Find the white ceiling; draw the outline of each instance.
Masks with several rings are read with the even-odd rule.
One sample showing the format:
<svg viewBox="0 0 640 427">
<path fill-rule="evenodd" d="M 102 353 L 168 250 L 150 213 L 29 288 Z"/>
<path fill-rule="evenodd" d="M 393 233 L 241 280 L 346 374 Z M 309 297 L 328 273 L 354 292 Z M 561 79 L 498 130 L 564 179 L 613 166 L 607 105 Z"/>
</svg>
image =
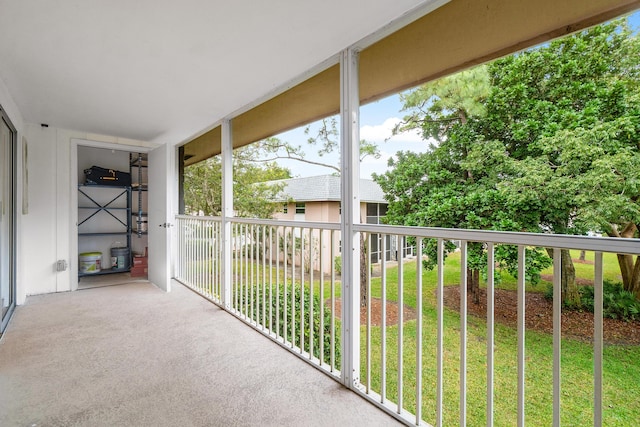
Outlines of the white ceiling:
<svg viewBox="0 0 640 427">
<path fill-rule="evenodd" d="M 260 98 L 425 1 L 421 0 L 157 0 L 0 0 L 0 76 L 27 122 L 159 143 L 179 143 L 200 132 L 234 111 Z"/>
</svg>

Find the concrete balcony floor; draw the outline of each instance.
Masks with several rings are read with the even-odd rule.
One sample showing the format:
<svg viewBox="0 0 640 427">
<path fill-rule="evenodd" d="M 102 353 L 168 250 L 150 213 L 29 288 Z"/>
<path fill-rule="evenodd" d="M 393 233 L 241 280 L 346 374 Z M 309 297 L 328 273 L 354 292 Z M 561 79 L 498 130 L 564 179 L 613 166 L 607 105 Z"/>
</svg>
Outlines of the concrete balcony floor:
<svg viewBox="0 0 640 427">
<path fill-rule="evenodd" d="M 344 387 L 222 310 L 175 282 L 171 293 L 166 293 L 146 282 L 29 297 L 26 304 L 17 308 L 13 319 L 0 343 L 0 426 L 230 426 L 234 425 L 357 426 L 396 425 L 396 421 Z"/>
</svg>

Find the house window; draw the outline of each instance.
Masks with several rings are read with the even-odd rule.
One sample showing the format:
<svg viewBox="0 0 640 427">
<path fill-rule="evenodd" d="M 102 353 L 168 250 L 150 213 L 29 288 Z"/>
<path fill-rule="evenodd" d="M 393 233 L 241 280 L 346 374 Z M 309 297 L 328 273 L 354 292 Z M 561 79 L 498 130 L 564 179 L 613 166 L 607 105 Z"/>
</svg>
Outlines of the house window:
<svg viewBox="0 0 640 427">
<path fill-rule="evenodd" d="M 295 213 L 298 214 L 305 214 L 305 203 L 296 203 Z"/>
<path fill-rule="evenodd" d="M 288 203 L 284 203 L 283 206 L 283 210 L 281 211 L 285 214 L 289 213 L 288 212 Z"/>
<path fill-rule="evenodd" d="M 387 211 L 387 205 L 378 203 L 367 203 L 366 209 L 367 215 L 366 219 L 366 223 L 371 224 L 381 224 L 380 218 L 386 215 Z"/>
</svg>

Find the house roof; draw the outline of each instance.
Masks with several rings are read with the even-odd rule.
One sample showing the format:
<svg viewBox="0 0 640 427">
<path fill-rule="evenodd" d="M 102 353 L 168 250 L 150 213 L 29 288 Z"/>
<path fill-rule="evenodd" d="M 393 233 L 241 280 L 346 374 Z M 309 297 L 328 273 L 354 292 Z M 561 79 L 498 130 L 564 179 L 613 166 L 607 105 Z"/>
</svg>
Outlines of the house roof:
<svg viewBox="0 0 640 427">
<path fill-rule="evenodd" d="M 276 201 L 280 201 L 284 202 L 292 200 L 298 202 L 329 201 L 341 201 L 341 186 L 340 177 L 335 175 L 322 175 L 320 176 L 306 177 L 272 181 L 270 183 L 284 183 L 285 186 L 282 191 L 277 197 Z M 361 178 L 359 184 L 361 202 L 374 203 L 387 203 L 382 190 L 379 185 L 372 180 Z"/>
</svg>

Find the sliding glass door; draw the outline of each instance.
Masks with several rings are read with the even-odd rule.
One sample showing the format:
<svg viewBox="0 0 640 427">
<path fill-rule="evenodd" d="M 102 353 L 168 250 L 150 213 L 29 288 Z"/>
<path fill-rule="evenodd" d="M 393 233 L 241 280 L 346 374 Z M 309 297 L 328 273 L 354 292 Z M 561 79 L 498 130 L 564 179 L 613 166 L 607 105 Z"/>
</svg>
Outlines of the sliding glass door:
<svg viewBox="0 0 640 427">
<path fill-rule="evenodd" d="M 16 185 L 15 179 L 16 153 L 16 131 L 2 109 L 0 107 L 0 308 L 1 312 L 0 325 L 0 335 L 5 330 L 16 304 L 15 257 L 16 250 L 15 237 L 15 225 Z"/>
</svg>

